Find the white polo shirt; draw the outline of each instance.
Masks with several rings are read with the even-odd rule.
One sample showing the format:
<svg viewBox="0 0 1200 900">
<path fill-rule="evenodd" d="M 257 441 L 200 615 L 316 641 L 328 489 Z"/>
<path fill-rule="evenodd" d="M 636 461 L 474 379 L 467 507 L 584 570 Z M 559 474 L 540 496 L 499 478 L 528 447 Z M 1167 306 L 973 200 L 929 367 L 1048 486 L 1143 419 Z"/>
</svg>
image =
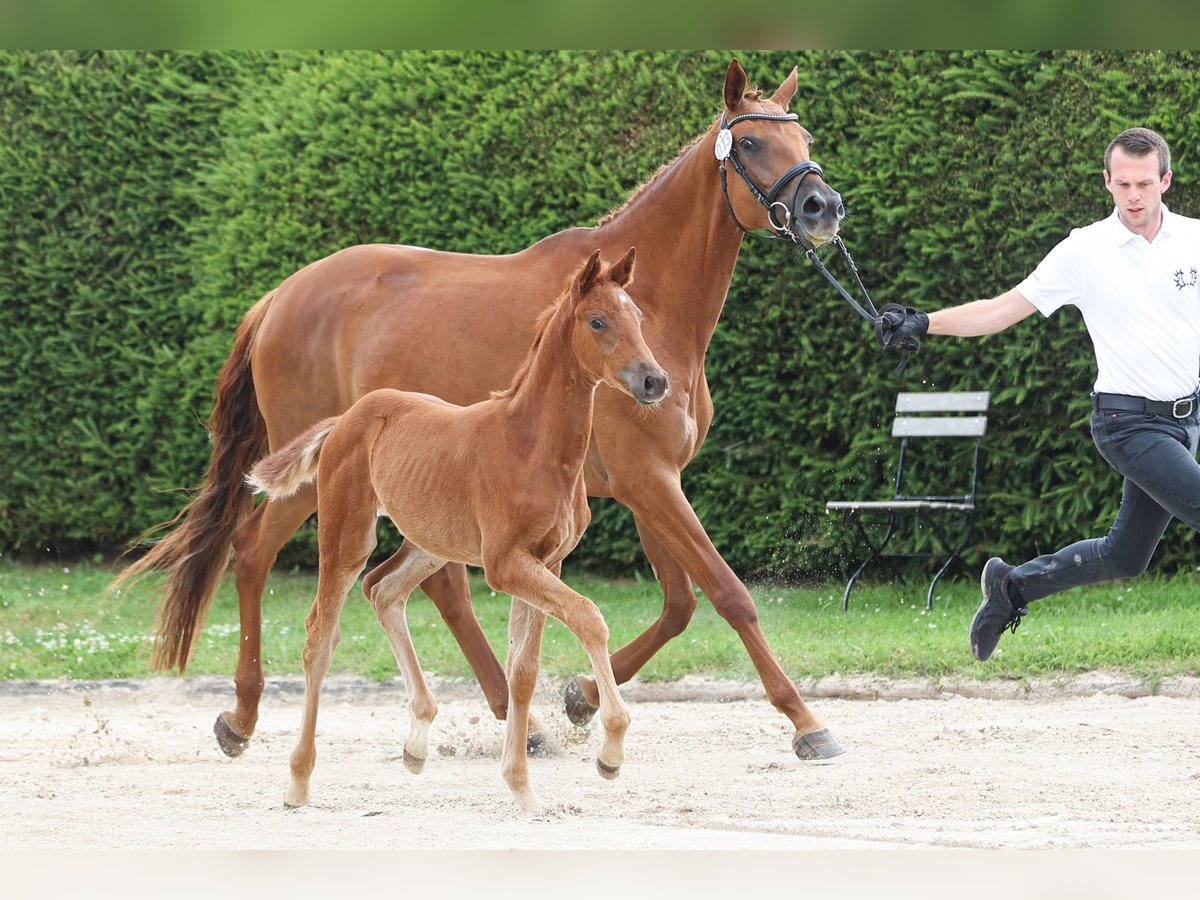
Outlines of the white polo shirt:
<svg viewBox="0 0 1200 900">
<path fill-rule="evenodd" d="M 1126 229 L 1115 210 L 1110 217 L 1074 231 L 1049 252 L 1031 275 L 1016 287 L 1045 317 L 1068 303 L 1079 307 L 1094 347 L 1098 368 L 1095 391 L 1125 394 L 1172 401 L 1195 393 L 1200 365 L 1200 221 L 1172 213 L 1163 205 L 1163 224 L 1152 242 Z"/>
</svg>

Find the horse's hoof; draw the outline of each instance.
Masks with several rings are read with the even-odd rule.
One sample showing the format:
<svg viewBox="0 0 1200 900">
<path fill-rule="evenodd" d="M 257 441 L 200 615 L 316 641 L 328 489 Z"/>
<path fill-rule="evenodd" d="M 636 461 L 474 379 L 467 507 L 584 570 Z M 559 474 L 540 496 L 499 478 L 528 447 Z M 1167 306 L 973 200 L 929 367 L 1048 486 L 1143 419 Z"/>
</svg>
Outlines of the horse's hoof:
<svg viewBox="0 0 1200 900">
<path fill-rule="evenodd" d="M 214 734 L 222 751 L 230 758 L 238 758 L 249 745 L 249 738 L 236 733 L 226 720 L 224 714 L 220 714 L 214 725 Z"/>
<path fill-rule="evenodd" d="M 551 756 L 551 749 L 548 735 L 542 731 L 532 731 L 527 734 L 527 758 L 545 758 Z"/>
<path fill-rule="evenodd" d="M 577 677 L 571 680 L 567 685 L 564 692 L 564 709 L 570 721 L 577 726 L 587 725 L 599 708 L 591 705 L 585 698 Z"/>
<path fill-rule="evenodd" d="M 792 743 L 792 748 L 800 760 L 808 761 L 834 758 L 844 753 L 845 749 L 832 735 L 826 727 L 819 730 L 796 736 Z"/>
<path fill-rule="evenodd" d="M 620 766 L 609 766 L 604 763 L 597 757 L 596 761 L 597 769 L 600 775 L 607 780 L 613 780 L 618 777 L 620 770 Z"/>
<path fill-rule="evenodd" d="M 403 752 L 403 763 L 408 770 L 414 774 L 421 774 L 425 763 L 425 759 L 416 757 L 410 753 L 406 748 Z"/>
</svg>

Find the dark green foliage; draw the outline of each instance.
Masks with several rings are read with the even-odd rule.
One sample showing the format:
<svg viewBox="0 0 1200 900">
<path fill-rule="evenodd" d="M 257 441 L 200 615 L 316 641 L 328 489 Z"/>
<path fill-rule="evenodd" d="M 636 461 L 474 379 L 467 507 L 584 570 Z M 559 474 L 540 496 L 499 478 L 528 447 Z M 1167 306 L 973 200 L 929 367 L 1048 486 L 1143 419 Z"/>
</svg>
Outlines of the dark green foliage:
<svg viewBox="0 0 1200 900">
<path fill-rule="evenodd" d="M 385 241 L 488 254 L 515 251 L 559 229 L 596 222 L 708 124 L 718 109 L 728 52 L 463 52 L 230 54 L 0 53 L 0 371 L 0 456 L 0 550 L 10 553 L 109 551 L 175 513 L 208 461 L 205 429 L 215 378 L 239 319 L 256 299 L 304 264 L 352 243 Z M 707 364 L 718 413 L 707 444 L 685 475 L 685 486 L 718 549 L 744 575 L 810 579 L 839 575 L 852 555 L 853 534 L 823 514 L 826 498 L 871 495 L 889 478 L 891 403 L 899 388 L 991 389 L 993 406 L 981 477 L 987 499 L 977 532 L 980 553 L 1023 557 L 1105 530 L 1117 506 L 1119 482 L 1093 450 L 1087 431 L 1087 394 L 1094 374 L 1090 346 L 1078 315 L 1069 310 L 982 340 L 929 339 L 901 381 L 877 351 L 869 330 L 797 252 L 777 242 L 747 240 Z M 814 155 L 850 210 L 843 231 L 875 300 L 931 309 L 1002 292 L 1020 281 L 1070 228 L 1105 216 L 1111 208 L 1099 174 L 1103 149 L 1115 131 L 1137 123 L 1159 129 L 1173 145 L 1176 178 L 1167 202 L 1180 213 L 1196 214 L 1200 83 L 1193 54 L 1152 52 L 864 52 L 738 53 L 752 79 L 770 91 L 797 64 L 801 85 L 794 107 L 816 138 Z M 630 516 L 610 501 L 595 501 L 596 520 L 572 564 L 620 571 L 641 560 Z M 1161 569 L 1191 563 L 1190 532 L 1176 528 L 1158 552 Z M 312 562 L 311 535 L 288 548 L 288 562 Z"/>
</svg>

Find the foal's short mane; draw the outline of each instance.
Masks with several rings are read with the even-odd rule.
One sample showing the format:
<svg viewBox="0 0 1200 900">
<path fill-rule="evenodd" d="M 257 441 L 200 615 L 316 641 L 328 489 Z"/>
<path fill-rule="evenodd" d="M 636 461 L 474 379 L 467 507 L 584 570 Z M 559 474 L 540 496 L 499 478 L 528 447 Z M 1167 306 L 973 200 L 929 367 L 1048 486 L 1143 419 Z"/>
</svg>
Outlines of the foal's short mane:
<svg viewBox="0 0 1200 900">
<path fill-rule="evenodd" d="M 507 388 L 490 392 L 491 399 L 501 399 L 510 396 L 516 392 L 527 377 L 545 336 L 557 314 L 564 305 L 570 301 L 572 289 L 570 285 L 555 301 L 541 312 L 535 322 L 534 329 L 534 337 L 529 351 Z M 606 269 L 592 282 L 589 291 L 613 281 Z"/>
</svg>

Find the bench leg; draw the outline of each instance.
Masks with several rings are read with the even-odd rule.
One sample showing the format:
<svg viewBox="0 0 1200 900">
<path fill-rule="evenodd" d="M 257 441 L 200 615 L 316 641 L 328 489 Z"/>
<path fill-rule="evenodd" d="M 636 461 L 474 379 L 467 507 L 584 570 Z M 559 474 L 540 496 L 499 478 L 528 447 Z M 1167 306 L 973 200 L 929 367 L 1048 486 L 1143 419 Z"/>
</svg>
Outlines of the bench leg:
<svg viewBox="0 0 1200 900">
<path fill-rule="evenodd" d="M 895 531 L 898 519 L 894 512 L 890 514 L 887 528 L 877 547 L 871 540 L 868 533 L 860 520 L 851 513 L 859 530 L 863 537 L 865 542 L 872 550 L 871 554 L 861 563 L 848 581 L 844 594 L 842 607 L 843 612 L 848 611 L 849 597 L 854 584 L 870 563 L 883 554 L 884 548 Z"/>
<path fill-rule="evenodd" d="M 931 611 L 933 607 L 933 597 L 936 586 L 939 581 L 947 572 L 952 564 L 961 559 L 956 552 L 950 556 L 934 577 L 928 589 L 926 609 Z"/>
<path fill-rule="evenodd" d="M 848 611 L 848 606 L 850 594 L 856 581 L 870 563 L 875 559 L 878 554 L 872 553 L 858 567 L 849 580 L 845 589 L 842 606 L 843 612 Z"/>
<path fill-rule="evenodd" d="M 953 563 L 962 561 L 961 552 L 968 544 L 973 531 L 974 515 L 973 511 L 967 518 L 958 544 L 952 551 L 949 557 L 934 577 L 929 587 L 926 608 L 931 611 L 934 591 L 938 582 L 947 572 Z M 934 529 L 939 539 L 943 539 L 942 535 L 935 524 Z"/>
</svg>

